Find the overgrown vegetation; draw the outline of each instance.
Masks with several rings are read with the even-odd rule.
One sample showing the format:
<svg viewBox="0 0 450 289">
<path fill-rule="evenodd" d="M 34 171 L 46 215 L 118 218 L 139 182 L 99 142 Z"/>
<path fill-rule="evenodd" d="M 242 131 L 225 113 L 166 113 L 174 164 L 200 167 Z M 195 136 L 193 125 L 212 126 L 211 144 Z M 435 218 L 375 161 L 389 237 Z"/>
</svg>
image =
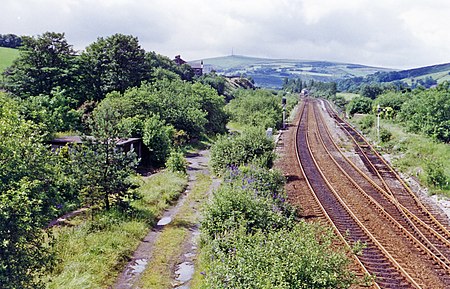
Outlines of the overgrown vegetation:
<svg viewBox="0 0 450 289">
<path fill-rule="evenodd" d="M 220 175 L 225 172 L 228 167 L 233 166 L 238 166 L 252 163 L 259 165 L 262 167 L 269 168 L 272 166 L 275 156 L 273 151 L 274 147 L 274 143 L 273 140 L 265 135 L 265 131 L 259 128 L 249 128 L 240 133 L 227 136 L 220 136 L 211 148 L 211 155 L 210 164 L 213 170 L 213 172 Z"/>
<path fill-rule="evenodd" d="M 196 288 L 275 288 L 346 288 L 354 282 L 354 275 L 348 271 L 348 261 L 343 251 L 333 251 L 332 244 L 334 237 L 332 232 L 320 226 L 313 226 L 302 221 L 297 222 L 295 211 L 285 200 L 283 189 L 283 178 L 278 172 L 256 167 L 234 167 L 229 169 L 223 185 L 214 195 L 210 203 L 206 206 L 202 223 L 202 250 L 200 263 L 204 274 Z"/>
<path fill-rule="evenodd" d="M 133 181 L 134 170 L 138 164 L 146 168 L 158 168 L 167 164 L 171 171 L 186 171 L 184 156 L 179 153 L 169 154 L 190 142 L 196 142 L 207 135 L 225 132 L 227 116 L 224 110 L 225 101 L 220 77 L 213 74 L 201 78 L 202 83 L 198 81 L 189 65 L 178 65 L 168 58 L 142 49 L 136 37 L 118 34 L 98 39 L 78 55 L 62 33 L 46 32 L 36 37 L 23 36 L 19 55 L 2 76 L 1 89 L 8 91 L 0 95 L 0 139 L 1 198 L 0 283 L 8 288 L 38 288 L 44 286 L 40 278 L 53 264 L 52 236 L 46 236 L 42 230 L 51 219 L 67 211 L 88 206 L 92 223 L 102 226 L 102 216 L 113 219 L 129 211 L 140 196 L 134 189 L 140 184 Z M 82 144 L 70 144 L 52 151 L 47 143 L 57 134 L 81 135 Z M 138 159 L 133 149 L 125 151 L 119 143 L 129 137 L 142 138 L 142 159 Z M 108 259 L 111 263 L 122 261 L 121 257 Z"/>
<path fill-rule="evenodd" d="M 52 250 L 57 260 L 53 273 L 46 277 L 47 288 L 105 288 L 111 285 L 133 251 L 164 210 L 173 202 L 184 189 L 186 184 L 186 177 L 182 175 L 166 171 L 144 180 L 139 189 L 135 193 L 138 198 L 130 203 L 129 209 L 125 211 L 114 209 L 96 214 L 92 220 L 81 217 L 73 219 L 65 226 L 52 228 L 52 233 L 55 237 L 55 244 Z"/>
</svg>

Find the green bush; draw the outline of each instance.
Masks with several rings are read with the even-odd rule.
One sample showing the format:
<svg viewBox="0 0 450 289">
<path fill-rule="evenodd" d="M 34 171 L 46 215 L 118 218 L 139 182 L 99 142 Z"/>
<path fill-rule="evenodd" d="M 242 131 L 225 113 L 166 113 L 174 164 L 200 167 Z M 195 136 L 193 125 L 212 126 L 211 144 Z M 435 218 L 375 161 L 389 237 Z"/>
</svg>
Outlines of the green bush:
<svg viewBox="0 0 450 289">
<path fill-rule="evenodd" d="M 381 142 L 385 143 L 390 141 L 392 138 L 392 133 L 388 130 L 384 128 L 381 128 L 380 131 L 380 136 L 379 134 Z"/>
<path fill-rule="evenodd" d="M 446 184 L 448 180 L 446 176 L 444 171 L 444 167 L 442 163 L 435 161 L 432 160 L 427 162 L 425 167 L 426 179 L 427 184 L 436 188 L 443 188 Z"/>
<path fill-rule="evenodd" d="M 175 134 L 175 129 L 170 125 L 166 125 L 165 121 L 160 119 L 158 115 L 153 116 L 148 118 L 144 123 L 143 135 L 142 139 L 144 144 L 150 149 L 150 161 L 154 164 L 162 164 L 166 161 L 172 146 L 172 139 Z"/>
<path fill-rule="evenodd" d="M 202 230 L 206 237 L 215 238 L 228 231 L 233 230 L 241 224 L 246 227 L 248 233 L 257 230 L 268 231 L 285 227 L 292 227 L 295 218 L 295 214 L 293 210 L 289 210 L 289 205 L 284 208 L 277 205 L 272 199 L 258 196 L 257 192 L 251 189 L 241 188 L 234 186 L 222 186 L 219 190 L 215 192 L 212 201 L 205 209 L 203 213 L 204 217 L 201 224 Z"/>
<path fill-rule="evenodd" d="M 374 126 L 375 120 L 375 116 L 371 115 L 366 115 L 361 119 L 359 123 L 362 130 L 367 132 L 368 131 Z"/>
<path fill-rule="evenodd" d="M 276 230 L 265 233 L 258 231 L 253 234 L 246 234 L 246 228 L 242 227 L 237 230 L 226 233 L 223 237 L 209 244 L 206 248 L 206 254 L 211 260 L 204 273 L 205 277 L 202 288 L 208 289 L 231 288 L 237 289 L 244 288 L 348 288 L 355 280 L 355 274 L 349 271 L 349 259 L 347 259 L 343 250 L 336 251 L 333 245 L 335 238 L 333 231 L 315 224 L 307 224 L 301 221 L 291 229 L 284 229 Z"/>
<path fill-rule="evenodd" d="M 285 194 L 284 190 L 285 178 L 278 170 L 269 170 L 264 168 L 253 166 L 243 166 L 239 167 L 230 167 L 227 172 L 224 178 L 229 185 L 235 187 L 235 186 L 255 191 L 259 197 L 270 197 L 275 200 L 283 202 L 285 201 Z"/>
<path fill-rule="evenodd" d="M 269 127 L 276 128 L 281 128 L 282 124 L 282 110 L 281 97 L 277 96 L 266 90 L 240 90 L 236 92 L 236 98 L 230 101 L 226 108 L 226 109 L 230 116 L 232 122 L 236 122 L 242 125 L 258 127 L 265 129 Z"/>
<path fill-rule="evenodd" d="M 372 100 L 369 98 L 360 96 L 354 98 L 348 103 L 346 107 L 347 111 L 350 115 L 354 115 L 356 113 L 370 113 L 372 106 Z"/>
<path fill-rule="evenodd" d="M 172 150 L 166 162 L 166 167 L 169 171 L 174 172 L 180 172 L 184 174 L 186 174 L 187 168 L 187 163 L 182 152 L 176 150 Z"/>
<path fill-rule="evenodd" d="M 219 174 L 219 175 L 225 172 L 226 168 L 232 166 L 238 166 L 252 163 L 262 167 L 268 168 L 272 166 L 275 156 L 274 152 L 273 152 L 275 144 L 271 138 L 267 138 L 263 130 L 255 128 L 245 130 L 240 134 L 219 137 L 215 143 L 211 148 L 211 156 L 210 163 L 214 173 Z"/>
<path fill-rule="evenodd" d="M 215 192 L 211 201 L 204 209 L 204 218 L 202 222 L 202 232 L 209 238 L 214 238 L 228 231 L 235 229 L 243 224 L 246 228 L 247 232 L 253 232 L 256 230 L 267 231 L 279 228 L 291 228 L 296 217 L 295 209 L 285 201 L 286 196 L 283 189 L 284 180 L 280 173 L 275 171 L 270 171 L 266 169 L 250 167 L 232 167 L 228 171 L 223 184 L 218 191 Z"/>
</svg>

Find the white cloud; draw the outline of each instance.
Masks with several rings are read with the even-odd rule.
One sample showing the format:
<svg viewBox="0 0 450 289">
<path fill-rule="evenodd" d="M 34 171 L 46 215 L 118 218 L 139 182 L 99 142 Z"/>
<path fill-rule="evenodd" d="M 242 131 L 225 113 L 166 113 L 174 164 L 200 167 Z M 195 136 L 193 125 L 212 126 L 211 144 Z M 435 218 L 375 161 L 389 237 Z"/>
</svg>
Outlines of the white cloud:
<svg viewBox="0 0 450 289">
<path fill-rule="evenodd" d="M 82 49 L 100 36 L 104 37 L 116 33 L 132 34 L 140 39 L 141 44 L 146 50 L 153 51 L 172 57 L 178 53 L 187 59 L 197 59 L 230 54 L 232 47 L 237 54 L 266 57 L 328 60 L 405 68 L 437 63 L 450 62 L 448 52 L 450 45 L 447 29 L 450 23 L 450 4 L 445 0 L 420 1 L 416 0 L 340 0 L 225 0 L 221 1 L 199 0 L 96 0 L 2 0 L 1 33 L 9 33 L 35 35 L 48 31 L 66 32 L 67 39 L 78 49 Z"/>
</svg>

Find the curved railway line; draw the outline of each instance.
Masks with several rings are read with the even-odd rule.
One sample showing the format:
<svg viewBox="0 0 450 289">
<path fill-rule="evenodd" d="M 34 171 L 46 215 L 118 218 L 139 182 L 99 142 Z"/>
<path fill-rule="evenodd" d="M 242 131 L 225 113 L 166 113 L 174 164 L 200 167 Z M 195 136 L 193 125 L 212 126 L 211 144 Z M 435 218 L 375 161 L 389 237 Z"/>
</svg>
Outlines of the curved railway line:
<svg viewBox="0 0 450 289">
<path fill-rule="evenodd" d="M 325 217 L 334 227 L 341 237 L 351 246 L 359 242 L 367 244 L 362 255 L 356 257 L 362 269 L 376 277 L 375 288 L 450 288 L 450 234 L 443 219 L 423 205 L 395 172 L 376 152 L 363 137 L 337 116 L 328 105 L 315 100 L 307 99 L 301 107 L 301 114 L 296 136 L 296 151 L 303 175 L 306 179 L 314 200 L 310 202 L 319 207 Z M 355 150 L 361 158 L 369 173 L 365 172 L 349 159 L 334 141 L 323 115 L 326 111 L 348 135 L 355 145 Z"/>
</svg>

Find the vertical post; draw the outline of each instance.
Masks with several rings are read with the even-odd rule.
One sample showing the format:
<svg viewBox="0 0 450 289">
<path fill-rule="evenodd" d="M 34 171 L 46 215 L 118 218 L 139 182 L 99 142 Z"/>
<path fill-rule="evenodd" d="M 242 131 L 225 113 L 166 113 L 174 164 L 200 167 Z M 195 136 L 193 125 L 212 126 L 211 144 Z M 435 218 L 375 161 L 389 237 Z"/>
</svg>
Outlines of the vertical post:
<svg viewBox="0 0 450 289">
<path fill-rule="evenodd" d="M 381 109 L 379 103 L 377 106 L 377 139 L 379 143 L 380 141 L 380 115 Z"/>
<path fill-rule="evenodd" d="M 286 118 L 286 99 L 284 96 L 282 99 L 283 114 L 283 118 L 282 127 L 284 130 L 286 127 L 286 122 L 285 124 Z"/>
</svg>

